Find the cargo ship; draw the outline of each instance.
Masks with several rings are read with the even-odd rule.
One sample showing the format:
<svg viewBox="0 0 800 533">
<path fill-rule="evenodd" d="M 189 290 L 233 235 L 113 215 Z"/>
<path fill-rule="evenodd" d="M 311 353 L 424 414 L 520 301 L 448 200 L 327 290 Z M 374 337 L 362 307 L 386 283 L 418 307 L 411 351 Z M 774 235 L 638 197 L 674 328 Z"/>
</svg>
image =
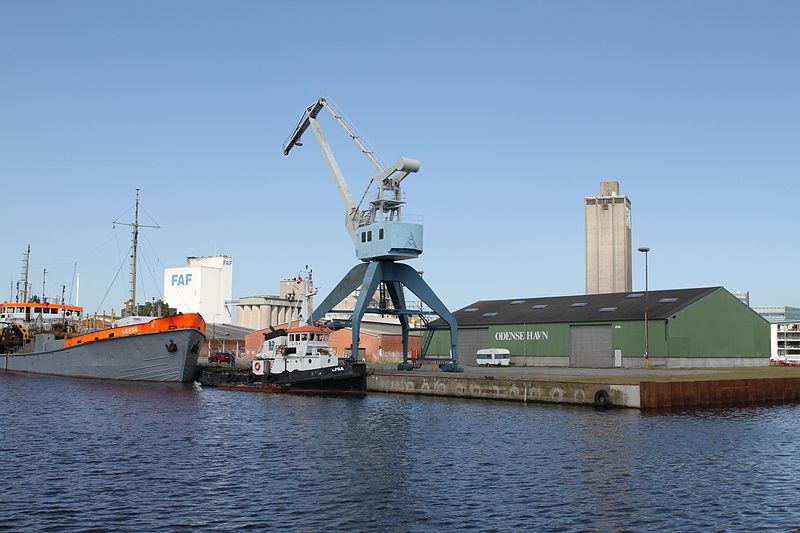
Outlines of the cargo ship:
<svg viewBox="0 0 800 533">
<path fill-rule="evenodd" d="M 63 290 L 60 304 L 48 302 L 43 293 L 40 299 L 28 295 L 28 266 L 30 262 L 30 246 L 23 258 L 22 292 L 17 295 L 17 301 L 0 304 L 0 371 L 72 377 L 130 381 L 187 382 L 194 379 L 199 351 L 205 336 L 205 322 L 199 314 L 180 314 L 166 317 L 136 316 L 136 272 L 139 225 L 139 190 L 137 189 L 134 223 L 114 223 L 133 227 L 130 299 L 126 303 L 125 317 L 107 324 L 90 323 L 83 315 L 83 307 L 64 304 Z"/>
<path fill-rule="evenodd" d="M 200 348 L 204 339 L 205 323 L 200 314 L 183 314 L 130 324 L 120 321 L 117 326 L 59 339 L 54 332 L 29 334 L 20 323 L 0 322 L 3 332 L 2 338 L 15 340 L 0 344 L 0 367 L 1 371 L 72 377 L 131 381 L 186 382 L 193 380 Z M 18 307 L 16 303 L 6 303 L 3 307 L 11 306 Z"/>
</svg>

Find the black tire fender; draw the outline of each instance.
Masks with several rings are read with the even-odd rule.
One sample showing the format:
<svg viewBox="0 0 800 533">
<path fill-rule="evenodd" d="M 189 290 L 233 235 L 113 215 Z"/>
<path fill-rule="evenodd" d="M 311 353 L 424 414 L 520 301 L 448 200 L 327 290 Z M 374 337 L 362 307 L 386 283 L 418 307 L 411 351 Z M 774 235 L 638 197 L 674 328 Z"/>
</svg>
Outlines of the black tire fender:
<svg viewBox="0 0 800 533">
<path fill-rule="evenodd" d="M 611 403 L 610 396 L 608 392 L 604 389 L 600 389 L 595 393 L 594 398 L 594 405 L 603 408 L 608 407 Z"/>
</svg>

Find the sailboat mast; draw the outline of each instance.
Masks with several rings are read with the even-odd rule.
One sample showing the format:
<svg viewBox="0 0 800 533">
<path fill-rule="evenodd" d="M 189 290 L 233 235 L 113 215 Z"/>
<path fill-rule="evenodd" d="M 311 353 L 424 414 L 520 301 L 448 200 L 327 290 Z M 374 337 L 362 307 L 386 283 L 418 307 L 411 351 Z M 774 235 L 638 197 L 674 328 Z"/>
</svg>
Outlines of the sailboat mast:
<svg viewBox="0 0 800 533">
<path fill-rule="evenodd" d="M 133 228 L 133 236 L 131 262 L 131 271 L 130 296 L 128 314 L 130 316 L 136 315 L 136 282 L 138 246 L 139 222 L 139 187 L 136 190 L 136 198 L 134 219 Z"/>
</svg>

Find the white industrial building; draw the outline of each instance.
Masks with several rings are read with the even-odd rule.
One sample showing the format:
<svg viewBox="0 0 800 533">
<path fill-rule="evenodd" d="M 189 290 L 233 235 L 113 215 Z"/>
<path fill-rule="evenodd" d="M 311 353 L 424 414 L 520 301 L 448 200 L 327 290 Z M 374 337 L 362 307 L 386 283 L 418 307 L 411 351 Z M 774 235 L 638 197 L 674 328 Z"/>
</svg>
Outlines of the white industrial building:
<svg viewBox="0 0 800 533">
<path fill-rule="evenodd" d="M 164 280 L 164 300 L 172 307 L 183 313 L 200 313 L 208 323 L 227 324 L 232 324 L 233 320 L 231 308 L 225 304 L 232 300 L 232 257 L 224 256 L 194 257 L 187 257 L 185 267 L 171 268 L 165 269 Z"/>
<path fill-rule="evenodd" d="M 297 278 L 289 278 L 281 280 L 278 295 L 257 295 L 242 297 L 236 302 L 237 316 L 237 326 L 253 329 L 263 329 L 272 326 L 281 325 L 298 320 L 301 310 L 301 285 L 297 282 Z"/>
</svg>

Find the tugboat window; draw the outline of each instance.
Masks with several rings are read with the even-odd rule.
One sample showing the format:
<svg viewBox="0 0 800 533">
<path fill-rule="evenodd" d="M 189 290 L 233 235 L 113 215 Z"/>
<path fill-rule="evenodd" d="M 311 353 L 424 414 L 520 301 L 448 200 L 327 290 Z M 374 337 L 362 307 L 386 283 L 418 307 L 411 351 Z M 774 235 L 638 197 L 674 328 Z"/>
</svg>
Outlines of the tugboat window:
<svg viewBox="0 0 800 533">
<path fill-rule="evenodd" d="M 379 239 L 384 239 L 384 230 L 382 227 L 379 231 Z"/>
<path fill-rule="evenodd" d="M 366 232 L 362 232 L 361 237 L 361 241 L 362 243 L 366 242 Z"/>
<path fill-rule="evenodd" d="M 372 234 L 371 230 L 367 232 L 367 238 L 368 242 L 371 242 L 372 240 Z"/>
</svg>

